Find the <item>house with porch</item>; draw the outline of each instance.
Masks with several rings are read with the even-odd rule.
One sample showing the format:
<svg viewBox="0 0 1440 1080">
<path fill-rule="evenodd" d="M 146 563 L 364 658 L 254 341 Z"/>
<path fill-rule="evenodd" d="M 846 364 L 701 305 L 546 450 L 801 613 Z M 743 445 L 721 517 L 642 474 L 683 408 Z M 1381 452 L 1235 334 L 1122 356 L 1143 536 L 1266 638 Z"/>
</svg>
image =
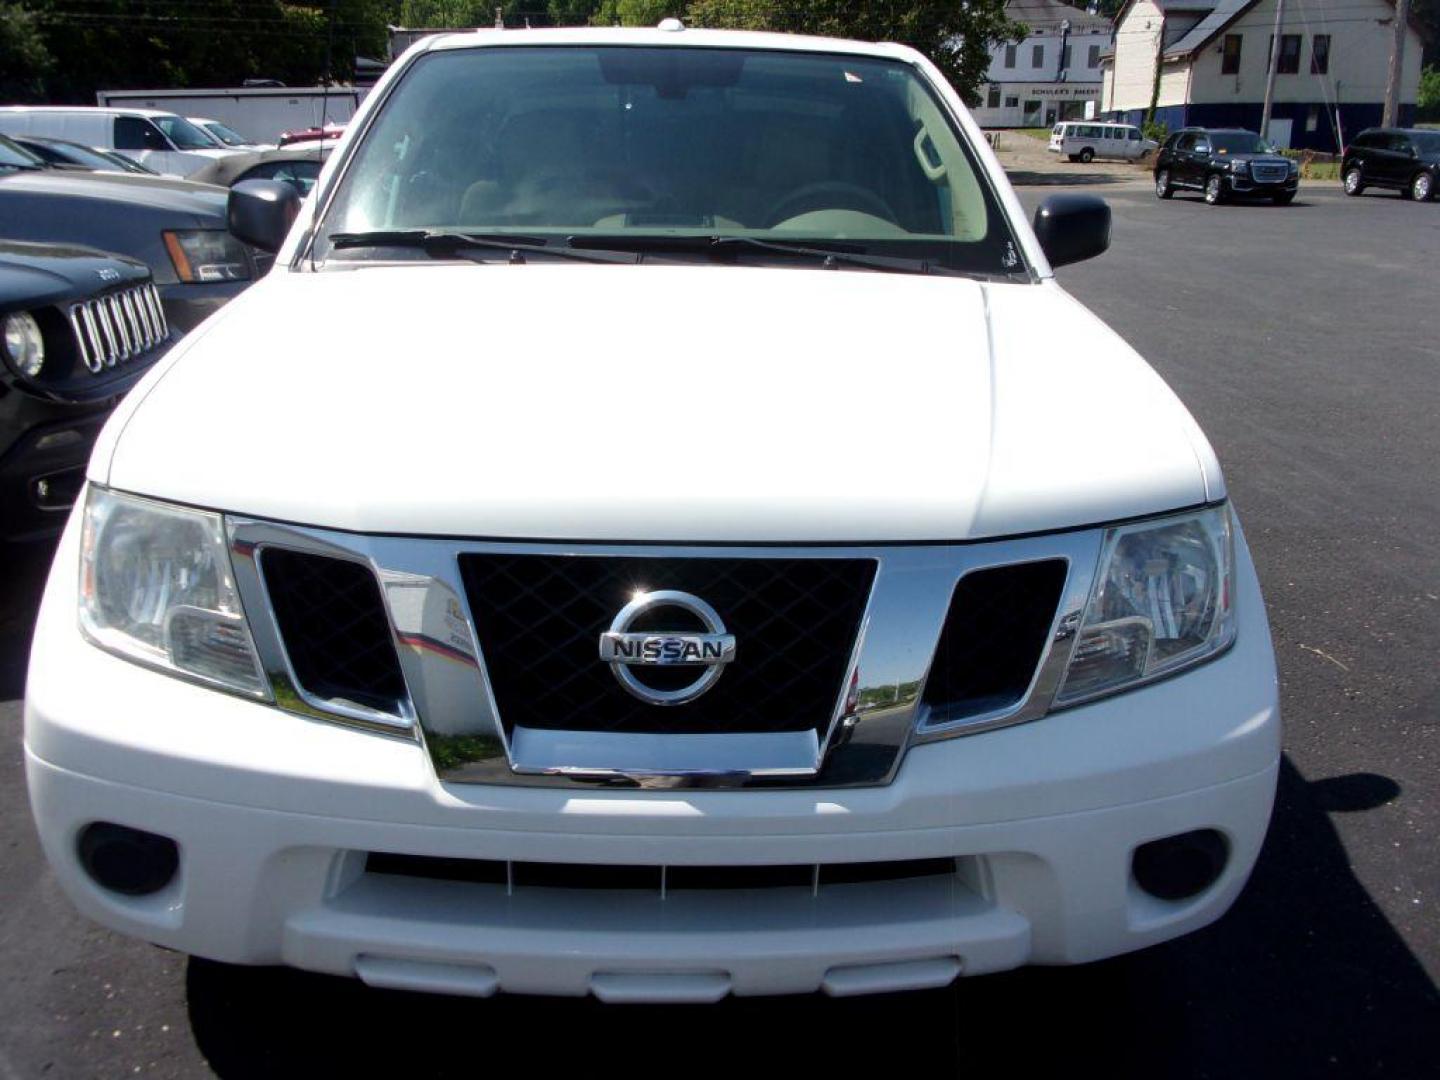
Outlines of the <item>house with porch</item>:
<svg viewBox="0 0 1440 1080">
<path fill-rule="evenodd" d="M 1106 118 L 1141 124 L 1154 102 L 1156 119 L 1172 131 L 1185 126 L 1260 128 L 1278 0 L 1125 0 L 1113 22 L 1113 45 L 1101 57 L 1101 112 Z M 1284 0 L 1269 136 L 1279 146 L 1338 152 L 1356 132 L 1381 122 L 1396 10 L 1391 0 Z M 1413 123 L 1421 69 L 1421 38 L 1414 24 L 1407 28 L 1398 119 L 1401 126 Z"/>
</svg>

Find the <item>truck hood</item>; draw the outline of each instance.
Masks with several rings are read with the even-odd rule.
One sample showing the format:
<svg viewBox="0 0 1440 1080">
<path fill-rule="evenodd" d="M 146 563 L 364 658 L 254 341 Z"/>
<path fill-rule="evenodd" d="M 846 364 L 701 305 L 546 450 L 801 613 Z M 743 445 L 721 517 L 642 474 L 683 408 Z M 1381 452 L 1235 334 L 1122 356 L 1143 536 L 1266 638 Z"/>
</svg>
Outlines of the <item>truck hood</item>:
<svg viewBox="0 0 1440 1080">
<path fill-rule="evenodd" d="M 76 245 L 47 244 L 0 240 L 0 309 L 48 304 L 62 300 L 86 298 L 112 284 L 123 282 L 137 283 L 150 277 L 148 267 L 136 260 Z"/>
<path fill-rule="evenodd" d="M 604 541 L 853 542 L 958 540 L 1078 526 L 1200 504 L 1223 493 L 1215 458 L 1183 406 L 1128 346 L 1053 283 L 992 285 L 957 278 L 787 268 L 493 263 L 383 266 L 318 273 L 276 272 L 231 303 L 171 353 L 118 410 L 92 460 L 92 479 L 129 491 L 259 517 L 365 532 Z"/>
<path fill-rule="evenodd" d="M 101 201 L 113 203 L 118 214 L 140 207 L 193 216 L 199 224 L 214 228 L 226 228 L 228 192 L 216 186 L 165 177 L 123 173 L 95 172 L 49 168 L 30 171 L 18 171 L 0 175 L 0 199 L 8 192 L 48 195 L 57 199 L 72 199 L 90 202 Z"/>
</svg>

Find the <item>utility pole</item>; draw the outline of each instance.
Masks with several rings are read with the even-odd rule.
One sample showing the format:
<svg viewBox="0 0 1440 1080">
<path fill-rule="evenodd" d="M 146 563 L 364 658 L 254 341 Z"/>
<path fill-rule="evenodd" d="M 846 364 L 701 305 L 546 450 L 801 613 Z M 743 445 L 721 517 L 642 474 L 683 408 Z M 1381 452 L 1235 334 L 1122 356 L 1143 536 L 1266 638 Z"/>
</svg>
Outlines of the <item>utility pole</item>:
<svg viewBox="0 0 1440 1080">
<path fill-rule="evenodd" d="M 1283 19 L 1284 0 L 1277 0 L 1275 19 L 1273 28 L 1269 62 L 1260 129 L 1261 138 L 1268 139 L 1268 128 L 1271 117 L 1275 81 L 1278 70 L 1278 61 L 1281 49 L 1281 31 Z"/>
<path fill-rule="evenodd" d="M 1398 124 L 1399 95 L 1403 69 L 1406 31 L 1408 24 L 1409 0 L 1397 0 L 1387 85 L 1382 116 L 1382 126 L 1389 127 Z"/>
</svg>

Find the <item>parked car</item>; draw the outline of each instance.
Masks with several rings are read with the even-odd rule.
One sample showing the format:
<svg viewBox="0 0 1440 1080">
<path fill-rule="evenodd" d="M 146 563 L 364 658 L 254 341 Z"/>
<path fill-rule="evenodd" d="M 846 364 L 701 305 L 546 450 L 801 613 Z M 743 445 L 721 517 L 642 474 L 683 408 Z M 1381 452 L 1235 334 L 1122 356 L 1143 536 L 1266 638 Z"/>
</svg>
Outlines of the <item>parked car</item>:
<svg viewBox="0 0 1440 1080">
<path fill-rule="evenodd" d="M 241 151 L 251 151 L 269 149 L 269 145 L 256 142 L 240 134 L 217 120 L 198 117 L 186 117 L 188 121 L 207 134 L 220 146 Z"/>
<path fill-rule="evenodd" d="M 216 145 L 211 137 L 180 116 L 157 110 L 51 106 L 0 106 L 0 134 L 11 136 L 47 136 L 129 153 L 142 163 L 166 175 L 183 177 L 214 160 L 236 152 Z"/>
<path fill-rule="evenodd" d="M 313 126 L 304 129 L 288 130 L 281 133 L 278 142 L 278 148 L 287 148 L 299 143 L 329 142 L 340 139 L 346 128 L 346 124 L 331 124 L 323 126 Z"/>
<path fill-rule="evenodd" d="M 237 155 L 206 167 L 192 176 L 193 181 L 228 187 L 247 180 L 264 179 L 276 180 L 292 184 L 302 197 L 309 194 L 335 143 L 315 143 L 313 149 L 295 149 L 291 147 Z"/>
<path fill-rule="evenodd" d="M 95 171 L 118 172 L 131 171 L 99 151 L 83 145 L 66 140 L 34 136 L 19 136 L 12 141 L 51 165 L 67 165 Z"/>
<path fill-rule="evenodd" d="M 84 469 L 98 433 L 119 397 L 164 353 L 171 336 L 147 267 L 139 261 L 87 248 L 0 240 L 0 541 L 29 540 L 58 534 L 84 482 Z"/>
<path fill-rule="evenodd" d="M 90 245 L 139 259 L 149 265 L 171 325 L 186 332 L 246 287 L 270 262 L 269 255 L 258 256 L 228 232 L 226 192 L 217 187 L 168 178 L 54 168 L 5 137 L 0 136 L 0 231 L 8 239 Z"/>
<path fill-rule="evenodd" d="M 183 342 L 108 425 L 55 562 L 33 638 L 25 710 L 28 792 L 55 880 L 87 915 L 116 930 L 221 961 L 294 965 L 416 991 L 593 994 L 606 1001 L 713 1001 L 728 994 L 893 992 L 1021 965 L 1080 963 L 1155 944 L 1215 921 L 1240 893 L 1265 836 L 1280 760 L 1276 672 L 1259 585 L 1214 452 L 1181 403 L 1136 353 L 1060 287 L 1053 268 L 1099 254 L 1109 243 L 1110 209 L 1090 194 L 1052 194 L 1030 224 L 962 101 L 929 59 L 901 45 L 685 29 L 672 19 L 656 30 L 487 31 L 423 38 L 376 85 L 299 221 L 293 188 L 257 179 L 230 189 L 235 233 L 278 254 L 274 271 Z M 1057 432 L 1076 432 L 1084 452 L 1056 452 Z"/>
<path fill-rule="evenodd" d="M 1129 161 L 1137 160 L 1156 150 L 1159 144 L 1154 140 L 1144 138 L 1136 125 L 1109 123 L 1063 121 L 1054 126 L 1047 149 L 1051 152 L 1064 154 L 1070 161 L 1088 163 L 1096 158 Z"/>
<path fill-rule="evenodd" d="M 1186 128 L 1171 135 L 1160 149 L 1154 165 L 1155 190 L 1158 197 L 1168 200 L 1178 188 L 1201 191 L 1207 204 L 1216 205 L 1232 198 L 1267 198 L 1280 206 L 1292 202 L 1298 189 L 1299 168 L 1297 163 L 1283 155 L 1258 134 L 1241 129 Z"/>
<path fill-rule="evenodd" d="M 1397 189 L 1403 196 L 1418 201 L 1426 201 L 1434 197 L 1440 177 L 1440 131 L 1392 128 L 1374 128 L 1360 132 L 1346 149 L 1342 157 L 1342 179 L 1346 195 L 1360 196 L 1368 186 Z"/>
</svg>

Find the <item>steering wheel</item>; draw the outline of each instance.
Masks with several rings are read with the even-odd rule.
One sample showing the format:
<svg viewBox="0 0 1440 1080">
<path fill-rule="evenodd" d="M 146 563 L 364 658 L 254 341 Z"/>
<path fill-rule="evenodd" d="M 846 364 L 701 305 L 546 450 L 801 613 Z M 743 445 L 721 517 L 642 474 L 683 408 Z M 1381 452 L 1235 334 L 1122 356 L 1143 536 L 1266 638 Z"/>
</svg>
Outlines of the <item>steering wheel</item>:
<svg viewBox="0 0 1440 1080">
<path fill-rule="evenodd" d="M 823 181 L 804 185 L 789 192 L 770 207 L 763 218 L 769 228 L 809 210 L 830 209 L 851 209 L 874 215 L 893 225 L 899 224 L 893 211 L 883 199 L 869 189 L 844 181 Z"/>
</svg>

